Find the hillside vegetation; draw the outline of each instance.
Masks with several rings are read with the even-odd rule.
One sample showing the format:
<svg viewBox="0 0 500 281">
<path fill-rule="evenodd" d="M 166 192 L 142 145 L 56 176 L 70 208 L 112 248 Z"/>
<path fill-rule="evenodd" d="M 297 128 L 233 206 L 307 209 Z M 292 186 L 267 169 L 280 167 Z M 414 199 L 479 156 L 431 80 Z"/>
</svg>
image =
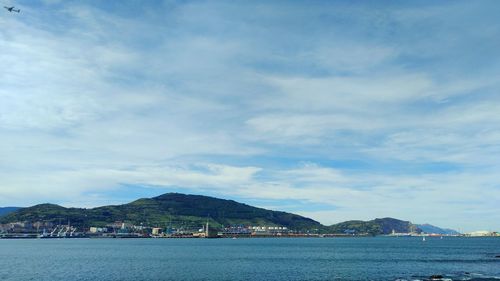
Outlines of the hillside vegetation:
<svg viewBox="0 0 500 281">
<path fill-rule="evenodd" d="M 330 232 L 335 233 L 360 234 L 366 233 L 371 235 L 390 234 L 393 230 L 399 233 L 418 232 L 422 231 L 415 225 L 408 221 L 404 221 L 392 218 L 380 218 L 368 221 L 353 220 L 335 224 L 329 227 Z"/>
<path fill-rule="evenodd" d="M 42 221 L 63 224 L 69 223 L 74 226 L 82 228 L 87 228 L 91 226 L 102 226 L 119 221 L 138 225 L 162 227 L 198 227 L 209 221 L 211 226 L 215 228 L 232 225 L 251 225 L 284 226 L 292 230 L 305 231 L 312 231 L 322 233 L 357 234 L 367 234 L 371 235 L 388 234 L 393 231 L 400 232 L 420 231 L 416 226 L 409 222 L 390 218 L 384 218 L 367 221 L 347 221 L 329 226 L 325 226 L 312 219 L 286 212 L 268 210 L 251 206 L 233 201 L 198 195 L 188 195 L 176 193 L 168 193 L 157 197 L 140 199 L 124 205 L 106 206 L 91 209 L 73 208 L 67 208 L 52 204 L 43 204 L 17 210 L 1 217 L 0 223 L 17 222 L 31 222 Z"/>
<path fill-rule="evenodd" d="M 67 208 L 51 204 L 43 204 L 21 209 L 0 218 L 0 223 L 19 221 L 48 221 L 56 223 L 65 223 L 69 222 L 73 225 L 78 227 L 101 226 L 118 221 L 128 222 L 138 225 L 183 227 L 200 226 L 209 220 L 212 226 L 217 227 L 236 224 L 255 225 L 285 226 L 291 229 L 300 230 L 318 229 L 322 227 L 320 223 L 314 220 L 290 213 L 268 210 L 251 206 L 233 201 L 198 195 L 189 195 L 174 193 L 169 193 L 154 198 L 140 199 L 124 205 L 106 206 L 91 209 Z"/>
</svg>

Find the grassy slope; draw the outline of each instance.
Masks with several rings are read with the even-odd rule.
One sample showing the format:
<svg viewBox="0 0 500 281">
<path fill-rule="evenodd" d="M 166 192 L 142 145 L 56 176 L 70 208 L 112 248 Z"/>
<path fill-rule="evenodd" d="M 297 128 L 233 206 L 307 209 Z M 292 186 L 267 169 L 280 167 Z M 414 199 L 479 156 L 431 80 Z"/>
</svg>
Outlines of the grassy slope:
<svg viewBox="0 0 500 281">
<path fill-rule="evenodd" d="M 51 204 L 44 204 L 18 210 L 0 218 L 0 223 L 19 221 L 50 221 L 56 223 L 66 223 L 70 221 L 72 225 L 87 228 L 91 226 L 101 226 L 118 221 L 130 222 L 136 225 L 184 227 L 190 228 L 199 227 L 205 223 L 208 217 L 212 226 L 218 228 L 225 225 L 243 224 L 248 225 L 275 225 L 284 226 L 296 230 L 311 230 L 316 229 L 321 232 L 336 233 L 345 233 L 351 231 L 358 234 L 363 233 L 374 235 L 391 233 L 393 229 L 397 232 L 407 232 L 418 230 L 416 226 L 407 221 L 403 221 L 391 218 L 385 218 L 368 221 L 348 221 L 330 226 L 323 226 L 317 221 L 294 214 L 257 208 L 230 200 L 219 199 L 205 196 L 168 193 L 157 197 L 137 200 L 128 204 L 113 206 L 105 206 L 91 209 L 67 208 Z"/>
<path fill-rule="evenodd" d="M 43 204 L 19 210 L 0 218 L 1 223 L 17 221 L 46 221 L 67 223 L 68 219 L 74 225 L 82 227 L 101 226 L 117 221 L 124 221 L 139 225 L 140 224 L 156 226 L 164 226 L 171 225 L 175 227 L 183 226 L 201 226 L 209 218 L 214 227 L 233 224 L 272 225 L 279 225 L 286 226 L 292 229 L 307 229 L 322 228 L 321 224 L 311 219 L 288 213 L 268 210 L 254 207 L 232 201 L 203 196 L 171 193 L 149 199 L 140 199 L 124 205 L 97 207 L 92 209 L 66 208 L 51 204 Z"/>
</svg>

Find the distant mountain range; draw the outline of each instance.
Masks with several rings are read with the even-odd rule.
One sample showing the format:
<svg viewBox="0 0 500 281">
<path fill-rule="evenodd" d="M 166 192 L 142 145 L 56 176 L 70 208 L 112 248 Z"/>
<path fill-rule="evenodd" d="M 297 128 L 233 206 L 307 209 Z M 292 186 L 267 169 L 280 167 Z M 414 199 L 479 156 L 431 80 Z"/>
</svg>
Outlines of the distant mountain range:
<svg viewBox="0 0 500 281">
<path fill-rule="evenodd" d="M 453 235 L 456 235 L 461 234 L 457 231 L 452 229 L 442 228 L 428 224 L 418 224 L 417 227 L 423 231 L 423 232 L 431 234 Z"/>
<path fill-rule="evenodd" d="M 105 206 L 91 209 L 75 208 L 67 208 L 52 204 L 43 204 L 25 208 L 0 208 L 0 223 L 27 221 L 33 222 L 42 221 L 57 223 L 70 223 L 74 226 L 84 228 L 92 226 L 102 226 L 119 221 L 127 222 L 137 225 L 143 225 L 163 227 L 185 227 L 202 226 L 208 219 L 211 226 L 215 228 L 231 225 L 252 225 L 285 226 L 292 230 L 305 231 L 311 231 L 323 233 L 364 234 L 377 235 L 391 233 L 393 230 L 397 232 L 417 232 L 426 231 L 419 226 L 423 226 L 426 230 L 428 225 L 415 225 L 408 221 L 404 221 L 392 218 L 384 218 L 367 221 L 348 221 L 328 226 L 323 225 L 312 219 L 286 212 L 268 210 L 251 206 L 233 201 L 198 195 L 188 195 L 176 193 L 168 193 L 157 197 L 140 199 L 127 204 L 112 206 Z"/>
</svg>

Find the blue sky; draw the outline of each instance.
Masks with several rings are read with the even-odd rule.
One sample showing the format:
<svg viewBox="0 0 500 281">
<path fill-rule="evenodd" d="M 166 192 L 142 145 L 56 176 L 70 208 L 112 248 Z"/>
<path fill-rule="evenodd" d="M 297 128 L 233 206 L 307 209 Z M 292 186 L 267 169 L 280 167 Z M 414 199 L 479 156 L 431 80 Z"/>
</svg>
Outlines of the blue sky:
<svg viewBox="0 0 500 281">
<path fill-rule="evenodd" d="M 28 205 L 45 202 L 87 207 L 119 203 L 172 191 L 217 196 L 264 207 L 299 213 L 329 224 L 349 219 L 370 219 L 389 216 L 464 230 L 500 230 L 500 92 L 500 23 L 498 16 L 500 5 L 497 1 L 420 1 L 416 2 L 372 1 L 48 1 L 4 1 L 21 9 L 20 15 L 3 11 L 0 17 L 0 80 L 0 205 Z"/>
</svg>

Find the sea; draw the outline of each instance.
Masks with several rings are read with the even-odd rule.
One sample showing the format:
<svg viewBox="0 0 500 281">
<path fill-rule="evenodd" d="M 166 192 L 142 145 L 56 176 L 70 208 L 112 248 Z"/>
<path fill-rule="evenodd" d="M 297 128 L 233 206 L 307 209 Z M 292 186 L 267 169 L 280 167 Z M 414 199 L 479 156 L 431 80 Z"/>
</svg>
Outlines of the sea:
<svg viewBox="0 0 500 281">
<path fill-rule="evenodd" d="M 18 281 L 29 280 L 43 281 L 64 280 L 101 280 L 126 281 L 155 280 L 189 281 L 194 280 L 215 281 L 262 280 L 290 281 L 297 280 L 378 280 L 382 281 L 431 280 L 431 275 L 442 275 L 441 280 L 500 280 L 500 251 L 500 238 L 428 237 L 425 242 L 419 237 L 354 237 L 350 238 L 249 238 L 227 239 L 56 239 L 0 240 L 0 280 Z"/>
</svg>

